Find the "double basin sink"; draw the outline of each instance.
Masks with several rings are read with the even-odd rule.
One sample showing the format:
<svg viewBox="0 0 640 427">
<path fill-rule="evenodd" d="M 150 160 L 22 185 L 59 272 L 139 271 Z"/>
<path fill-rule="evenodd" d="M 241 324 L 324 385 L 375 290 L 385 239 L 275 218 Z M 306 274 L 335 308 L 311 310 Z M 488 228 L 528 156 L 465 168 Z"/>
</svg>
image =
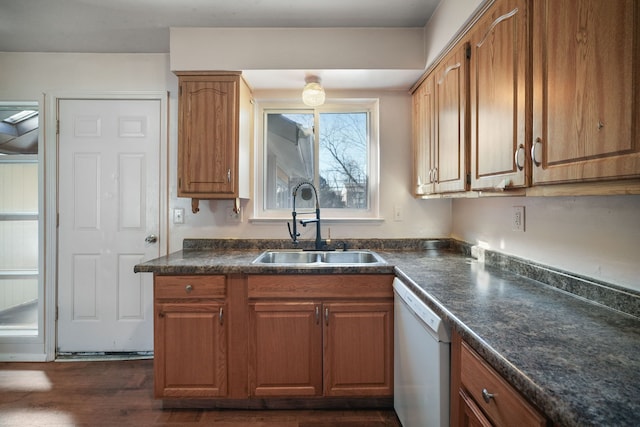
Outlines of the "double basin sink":
<svg viewBox="0 0 640 427">
<path fill-rule="evenodd" d="M 375 252 L 363 250 L 341 251 L 313 251 L 291 250 L 276 251 L 271 250 L 264 252 L 253 261 L 253 264 L 257 264 L 309 266 L 318 266 L 371 265 L 386 265 L 386 261 Z"/>
</svg>

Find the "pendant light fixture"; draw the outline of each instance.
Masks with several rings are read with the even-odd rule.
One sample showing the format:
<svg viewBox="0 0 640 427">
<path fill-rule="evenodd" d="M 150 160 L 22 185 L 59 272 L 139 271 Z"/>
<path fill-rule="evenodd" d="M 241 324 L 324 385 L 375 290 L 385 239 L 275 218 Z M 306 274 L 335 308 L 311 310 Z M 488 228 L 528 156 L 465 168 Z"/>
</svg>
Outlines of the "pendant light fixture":
<svg viewBox="0 0 640 427">
<path fill-rule="evenodd" d="M 323 88 L 320 83 L 320 77 L 312 75 L 305 76 L 305 85 L 302 92 L 302 99 L 304 103 L 309 106 L 314 107 L 324 104 L 325 100 L 325 92 Z"/>
</svg>

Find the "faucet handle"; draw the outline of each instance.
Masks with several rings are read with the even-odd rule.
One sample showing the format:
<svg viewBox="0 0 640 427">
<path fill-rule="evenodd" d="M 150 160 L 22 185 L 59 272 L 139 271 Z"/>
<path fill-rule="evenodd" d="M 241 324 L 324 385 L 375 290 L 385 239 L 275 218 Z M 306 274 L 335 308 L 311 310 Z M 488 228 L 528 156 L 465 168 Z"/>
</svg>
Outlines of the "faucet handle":
<svg viewBox="0 0 640 427">
<path fill-rule="evenodd" d="M 300 236 L 300 233 L 296 232 L 295 223 L 294 224 L 294 229 L 292 232 L 291 225 L 288 221 L 287 224 L 287 225 L 290 236 L 293 242 L 293 243 L 297 243 L 297 237 Z"/>
</svg>

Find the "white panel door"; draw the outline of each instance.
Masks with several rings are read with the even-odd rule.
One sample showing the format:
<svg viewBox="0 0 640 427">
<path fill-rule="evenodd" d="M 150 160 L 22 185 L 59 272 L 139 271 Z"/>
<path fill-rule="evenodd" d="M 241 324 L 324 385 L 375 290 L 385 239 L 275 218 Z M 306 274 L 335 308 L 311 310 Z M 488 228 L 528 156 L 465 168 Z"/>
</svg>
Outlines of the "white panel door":
<svg viewBox="0 0 640 427">
<path fill-rule="evenodd" d="M 59 127 L 58 198 L 59 225 L 58 236 L 58 301 L 57 352 L 108 352 L 149 351 L 153 349 L 152 278 L 150 274 L 134 274 L 134 264 L 159 256 L 159 243 L 148 238 L 159 234 L 159 161 L 161 100 L 59 100 L 58 111 Z"/>
</svg>

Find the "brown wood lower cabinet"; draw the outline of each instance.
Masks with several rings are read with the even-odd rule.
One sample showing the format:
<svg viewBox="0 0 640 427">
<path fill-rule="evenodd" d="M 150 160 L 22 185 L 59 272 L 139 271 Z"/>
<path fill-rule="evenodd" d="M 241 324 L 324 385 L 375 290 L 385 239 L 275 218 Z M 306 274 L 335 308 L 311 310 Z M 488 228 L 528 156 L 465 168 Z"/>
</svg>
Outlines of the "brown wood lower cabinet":
<svg viewBox="0 0 640 427">
<path fill-rule="evenodd" d="M 451 426 L 502 426 L 541 427 L 547 425 L 547 419 L 527 401 L 471 348 L 458 334 L 454 333 L 452 343 L 452 363 Z"/>
<path fill-rule="evenodd" d="M 393 327 L 392 276 L 379 275 L 319 276 L 296 275 L 284 276 L 262 276 L 249 276 L 249 395 L 257 397 L 370 397 L 388 397 L 393 395 Z"/>
<path fill-rule="evenodd" d="M 227 395 L 227 329 L 225 319 L 225 307 L 226 284 L 224 276 L 160 276 L 155 278 L 154 331 L 154 393 L 156 397 L 220 397 Z"/>
<path fill-rule="evenodd" d="M 319 304 L 312 302 L 286 302 L 258 302 L 250 304 L 249 365 L 249 382 L 250 394 L 257 397 L 278 396 L 318 396 L 322 394 L 322 328 L 319 322 Z"/>
<path fill-rule="evenodd" d="M 200 404 L 222 407 L 226 404 L 247 407 L 281 407 L 310 399 L 316 404 L 331 406 L 362 399 L 370 406 L 388 405 L 393 394 L 393 275 L 364 275 L 156 275 L 154 279 L 154 353 L 155 397 L 165 399 L 165 404 L 175 404 L 182 399 L 199 400 Z"/>
</svg>

